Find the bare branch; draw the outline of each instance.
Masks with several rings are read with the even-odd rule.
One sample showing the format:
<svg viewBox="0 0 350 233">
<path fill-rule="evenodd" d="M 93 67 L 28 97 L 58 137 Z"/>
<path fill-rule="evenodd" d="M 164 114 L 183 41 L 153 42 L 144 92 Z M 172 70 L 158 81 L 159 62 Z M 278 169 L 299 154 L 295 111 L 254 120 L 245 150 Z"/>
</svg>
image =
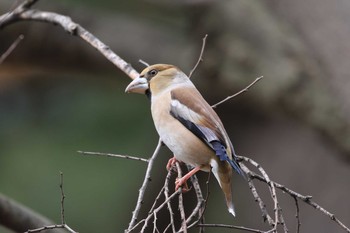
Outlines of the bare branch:
<svg viewBox="0 0 350 233">
<path fill-rule="evenodd" d="M 55 225 L 51 225 L 42 227 L 35 229 L 29 230 L 23 233 L 33 233 L 40 232 L 48 230 L 58 229 L 60 228 L 65 229 L 69 232 L 74 233 L 79 233 L 77 232 L 72 229 L 66 224 L 59 224 Z"/>
<path fill-rule="evenodd" d="M 168 227 L 170 227 L 172 228 L 172 232 L 175 233 L 176 231 L 174 221 L 174 213 L 172 209 L 171 203 L 169 202 L 168 201 L 167 205 L 170 217 L 170 222 Z M 169 197 L 169 182 L 171 175 L 171 170 L 169 170 L 165 180 L 164 189 L 165 187 L 164 194 L 165 198 L 168 199 Z M 167 228 L 163 231 L 166 232 Z"/>
<path fill-rule="evenodd" d="M 156 198 L 155 199 L 155 200 L 151 208 L 148 213 L 148 214 L 152 214 L 152 212 L 153 212 L 155 208 L 157 203 L 160 199 L 165 190 L 165 184 L 159 192 Z"/>
<path fill-rule="evenodd" d="M 64 207 L 64 202 L 65 196 L 63 186 L 63 174 L 64 173 L 60 172 L 60 182 L 61 198 L 61 224 L 63 224 L 64 226 L 65 222 Z"/>
<path fill-rule="evenodd" d="M 288 229 L 286 223 L 284 219 L 283 212 L 282 208 L 281 208 L 279 203 L 278 202 L 279 214 L 279 218 L 280 218 L 279 222 L 283 227 L 284 232 L 287 233 L 290 231 Z"/>
<path fill-rule="evenodd" d="M 212 108 L 216 108 L 219 105 L 239 95 L 243 93 L 248 91 L 249 89 L 250 88 L 260 80 L 264 77 L 263 76 L 259 76 L 261 77 L 256 78 L 253 82 L 243 89 L 233 95 L 229 96 L 224 99 L 213 105 L 212 104 Z"/>
<path fill-rule="evenodd" d="M 5 53 L 2 54 L 0 58 L 0 63 L 1 65 L 4 61 L 12 52 L 17 46 L 24 38 L 24 35 L 21 34 L 11 45 L 5 52 Z"/>
<path fill-rule="evenodd" d="M 277 227 L 281 213 L 278 211 L 280 210 L 279 205 L 277 198 L 275 187 L 274 183 L 272 182 L 267 174 L 263 168 L 255 161 L 249 158 L 240 156 L 241 159 L 248 162 L 259 170 L 262 175 L 266 181 L 267 185 L 268 184 L 271 196 L 274 204 L 274 208 L 275 218 L 273 224 L 273 229 L 269 230 L 272 232 L 277 232 Z M 251 173 L 248 168 L 248 171 L 244 170 L 251 178 Z"/>
<path fill-rule="evenodd" d="M 208 36 L 207 34 L 203 37 L 202 42 L 202 46 L 200 54 L 198 59 L 197 62 L 194 67 L 190 72 L 188 76 L 190 79 L 192 75 L 197 68 L 200 62 L 203 61 L 203 56 L 205 48 L 207 36 Z"/>
<path fill-rule="evenodd" d="M 63 188 L 63 174 L 64 173 L 60 172 L 60 185 L 59 185 L 61 192 L 61 224 L 49 225 L 42 227 L 41 227 L 34 229 L 30 229 L 25 232 L 26 233 L 34 233 L 52 229 L 63 228 L 72 233 L 78 233 L 71 228 L 65 223 L 64 208 L 64 202 L 65 196 Z"/>
<path fill-rule="evenodd" d="M 261 198 L 258 193 L 255 186 L 253 181 L 252 181 L 250 177 L 248 177 L 248 185 L 252 193 L 255 200 L 258 204 L 261 210 L 262 214 L 263 220 L 268 222 L 269 225 L 273 226 L 273 220 L 268 213 L 266 207 L 266 205 Z M 243 170 L 247 173 L 245 169 L 246 168 L 245 166 L 241 166 Z"/>
<path fill-rule="evenodd" d="M 148 63 L 141 59 L 139 59 L 139 63 L 140 63 L 146 66 L 146 67 L 150 66 Z"/>
<path fill-rule="evenodd" d="M 261 210 L 263 219 L 265 222 L 267 219 L 268 224 L 273 227 L 275 226 L 275 223 L 268 213 L 266 208 L 266 204 L 264 202 L 261 198 L 257 191 L 254 183 L 252 180 L 251 175 L 252 173 L 244 164 L 240 163 L 242 170 L 248 175 L 247 179 L 248 185 L 252 193 L 255 200 L 258 204 Z M 239 156 L 238 158 L 240 158 Z"/>
<path fill-rule="evenodd" d="M 201 227 L 210 227 L 223 228 L 236 229 L 249 232 L 260 233 L 265 233 L 265 231 L 257 230 L 258 229 L 249 228 L 241 226 L 228 225 L 224 224 L 199 224 L 196 226 Z"/>
<path fill-rule="evenodd" d="M 73 233 L 79 233 L 77 232 L 72 229 L 66 224 L 64 224 L 64 228 L 70 232 Z"/>
<path fill-rule="evenodd" d="M 30 209 L 15 201 L 1 194 L 0 195 L 0 223 L 1 225 L 13 230 L 15 232 L 23 232 L 28 229 L 32 229 L 47 225 L 54 225 L 52 221 Z M 64 233 L 65 231 L 61 229 L 54 229 L 51 233 Z"/>
<path fill-rule="evenodd" d="M 182 192 L 183 188 L 181 187 L 179 188 L 181 191 L 179 195 L 179 207 L 181 218 L 181 223 L 182 221 L 181 228 L 184 233 L 187 233 L 187 228 L 185 212 L 183 202 L 183 194 Z M 181 179 L 182 177 L 182 171 L 179 163 L 177 160 L 176 165 L 178 173 L 178 179 Z"/>
<path fill-rule="evenodd" d="M 295 215 L 297 222 L 296 233 L 299 233 L 300 231 L 300 227 L 301 225 L 299 213 L 300 209 L 299 211 L 299 206 L 298 199 L 295 197 L 293 197 L 295 201 L 296 209 L 296 215 Z"/>
<path fill-rule="evenodd" d="M 61 224 L 57 224 L 55 225 L 51 225 L 38 228 L 30 230 L 29 230 L 23 233 L 33 233 L 40 232 L 42 231 L 55 229 L 62 228 L 63 228 L 64 230 L 65 226 Z"/>
<path fill-rule="evenodd" d="M 331 213 L 325 209 L 315 202 L 314 202 L 310 199 L 313 197 L 309 196 L 304 196 L 294 191 L 289 189 L 282 185 L 278 183 L 274 182 L 276 186 L 276 188 L 280 189 L 287 193 L 293 197 L 294 196 L 311 206 L 318 210 L 322 213 L 327 216 L 333 221 L 334 221 L 345 230 L 345 231 L 350 233 L 350 229 L 342 222 L 334 215 L 336 214 Z"/>
<path fill-rule="evenodd" d="M 152 214 L 148 215 L 148 216 L 144 221 L 145 223 L 142 228 L 141 232 L 144 232 L 148 225 L 149 224 L 147 224 L 149 220 L 150 220 L 153 215 L 153 213 L 157 213 L 169 202 L 176 196 L 181 192 L 181 189 L 179 189 L 171 195 L 157 208 L 154 210 Z M 128 229 L 127 233 L 128 232 L 132 231 L 134 229 L 130 229 L 130 231 Z M 136 228 L 136 225 L 135 226 Z"/>
<path fill-rule="evenodd" d="M 318 210 L 322 213 L 327 216 L 332 220 L 334 221 L 342 228 L 347 232 L 350 233 L 350 229 L 333 214 L 326 210 L 318 204 L 315 202 L 311 201 L 312 196 L 306 196 L 298 193 L 276 182 L 270 180 L 266 180 L 266 177 L 261 176 L 250 171 L 249 174 L 247 173 L 251 178 L 256 179 L 263 182 L 268 184 L 272 184 L 277 188 L 290 195 L 291 197 L 296 198 L 313 207 Z M 244 160 L 250 162 L 257 163 L 246 157 L 242 156 L 237 156 L 240 160 Z M 257 164 L 257 166 L 261 167 L 261 166 Z"/>
<path fill-rule="evenodd" d="M 83 155 L 98 155 L 110 157 L 114 157 L 128 159 L 133 160 L 140 161 L 148 163 L 151 160 L 147 159 L 127 155 L 123 155 L 108 153 L 94 152 L 80 151 L 76 151 L 79 153 Z"/>
<path fill-rule="evenodd" d="M 153 224 L 154 222 L 153 227 L 154 225 L 153 229 L 153 233 L 159 233 L 159 231 L 157 227 L 157 213 L 155 212 L 153 212 L 154 217 L 154 221 Z"/>
<path fill-rule="evenodd" d="M 111 62 L 126 74 L 132 79 L 134 79 L 139 76 L 139 73 L 120 57 L 116 54 L 106 45 L 92 34 L 84 28 L 78 24 L 72 21 L 70 17 L 52 12 L 48 12 L 30 9 L 38 0 L 26 0 L 12 11 L 0 16 L 0 29 L 5 27 L 13 23 L 26 20 L 27 21 L 36 21 L 50 23 L 61 26 L 64 30 L 68 32 L 72 35 L 77 36 L 82 39 L 96 49 Z"/>
<path fill-rule="evenodd" d="M 197 203 L 196 207 L 194 208 L 192 212 L 187 219 L 186 222 L 188 225 L 196 216 L 201 217 L 204 210 L 204 208 L 205 200 L 204 200 L 200 185 L 199 184 L 197 176 L 195 174 L 191 177 L 191 181 L 193 185 L 195 193 L 196 193 Z M 190 169 L 190 166 L 187 166 L 188 170 Z M 209 174 L 210 176 L 210 173 Z"/>
<path fill-rule="evenodd" d="M 211 170 L 208 174 L 208 177 L 206 183 L 206 187 L 207 187 L 206 191 L 206 196 L 204 200 L 204 204 L 202 208 L 200 208 L 200 211 L 198 219 L 191 224 L 187 227 L 189 229 L 193 227 L 198 225 L 199 224 L 204 224 L 204 214 L 206 209 L 210 194 L 209 187 L 209 183 L 211 176 Z M 200 233 L 204 232 L 204 228 L 200 227 Z M 183 231 L 179 231 L 178 233 L 182 232 Z"/>
<path fill-rule="evenodd" d="M 150 174 L 153 167 L 154 161 L 158 154 L 161 147 L 162 143 L 161 139 L 159 139 L 157 146 L 152 156 L 149 161 L 143 183 L 140 189 L 139 190 L 139 194 L 136 206 L 134 211 L 133 212 L 132 217 L 127 230 L 125 231 L 128 232 L 132 229 L 135 224 L 137 220 L 138 215 L 143 201 L 145 192 L 149 182 L 151 181 L 151 177 Z"/>
</svg>

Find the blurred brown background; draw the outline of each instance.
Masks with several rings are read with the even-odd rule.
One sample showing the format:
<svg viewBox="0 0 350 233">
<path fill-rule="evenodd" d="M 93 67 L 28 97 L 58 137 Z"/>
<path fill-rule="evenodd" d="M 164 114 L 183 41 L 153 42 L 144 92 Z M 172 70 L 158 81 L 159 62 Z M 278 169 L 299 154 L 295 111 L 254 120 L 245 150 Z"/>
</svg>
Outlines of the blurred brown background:
<svg viewBox="0 0 350 233">
<path fill-rule="evenodd" d="M 350 43 L 350 2 L 346 0 L 297 0 L 293 1 L 281 0 L 237 0 L 233 1 L 195 0 L 168 1 L 152 0 L 143 1 L 81 0 L 63 2 L 41 1 L 34 7 L 68 15 L 108 45 L 118 54 L 140 71 L 144 67 L 137 62 L 140 58 L 150 63 L 171 63 L 180 67 L 188 74 L 197 60 L 203 35 L 209 34 L 203 61 L 193 76 L 193 81 L 209 102 L 213 104 L 247 85 L 260 75 L 265 77 L 247 93 L 217 107 L 238 154 L 254 158 L 265 168 L 271 178 L 303 194 L 312 195 L 314 200 L 350 225 L 350 137 Z M 158 140 L 150 115 L 148 100 L 144 96 L 124 94 L 124 89 L 130 80 L 97 52 L 82 41 L 65 33 L 60 27 L 36 22 L 20 22 L 0 30 L 0 54 L 22 33 L 24 39 L 6 61 L 0 65 L 0 192 L 59 222 L 59 170 L 65 174 L 66 208 L 66 220 L 69 225 L 80 232 L 121 232 L 127 227 L 147 165 L 135 161 L 97 157 L 85 157 L 78 154 L 77 150 L 108 152 L 149 157 Z M 234 193 L 238 217 L 234 219 L 227 213 L 220 190 L 215 182 L 211 182 L 211 195 L 206 218 L 206 222 L 234 224 L 264 229 L 260 212 L 245 182 L 235 175 Z M 307 205 L 301 204 L 301 232 L 342 232 L 341 228 Z M 164 147 L 159 158 L 152 186 L 147 196 L 150 202 L 165 178 L 165 165 L 171 153 Z M 283 209 L 291 232 L 295 231 L 295 209 L 293 200 L 279 192 Z M 16 4 L 9 0 L 2 0 L 0 4 L 1 15 Z M 209 229 L 205 232 L 236 232 L 227 230 Z M 263 195 L 269 205 L 269 197 L 264 194 L 266 187 L 262 185 Z M 0 227 L 0 233 L 9 233 L 6 229 Z M 204 172 L 200 177 L 206 179 Z"/>
</svg>

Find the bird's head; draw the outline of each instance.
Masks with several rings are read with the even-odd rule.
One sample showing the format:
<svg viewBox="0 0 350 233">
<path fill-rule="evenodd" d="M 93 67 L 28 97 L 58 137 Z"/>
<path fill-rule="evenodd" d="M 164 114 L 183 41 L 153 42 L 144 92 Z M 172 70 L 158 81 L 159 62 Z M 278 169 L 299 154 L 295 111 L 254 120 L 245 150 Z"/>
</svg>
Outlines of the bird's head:
<svg viewBox="0 0 350 233">
<path fill-rule="evenodd" d="M 167 64 L 156 64 L 148 67 L 143 70 L 140 74 L 140 76 L 135 79 L 129 84 L 125 90 L 125 92 L 130 93 L 150 94 L 155 95 L 165 90 L 175 84 L 185 82 L 190 79 L 179 69 L 175 66 Z"/>
</svg>

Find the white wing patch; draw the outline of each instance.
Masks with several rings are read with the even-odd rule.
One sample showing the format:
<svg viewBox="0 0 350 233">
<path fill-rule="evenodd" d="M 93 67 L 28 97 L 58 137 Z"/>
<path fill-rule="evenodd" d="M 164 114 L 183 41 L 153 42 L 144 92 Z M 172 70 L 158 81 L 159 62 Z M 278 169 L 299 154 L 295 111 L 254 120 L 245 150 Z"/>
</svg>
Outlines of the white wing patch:
<svg viewBox="0 0 350 233">
<path fill-rule="evenodd" d="M 200 122 L 201 118 L 201 116 L 189 108 L 178 101 L 173 99 L 172 101 L 171 99 L 171 105 L 172 109 L 176 111 L 176 115 L 177 115 L 181 117 L 186 120 L 193 122 L 193 123 Z"/>
<path fill-rule="evenodd" d="M 194 124 L 202 133 L 205 137 L 205 140 L 209 143 L 215 140 L 220 141 L 214 131 L 209 128 L 204 126 L 199 123 L 201 123 L 203 119 L 201 115 L 193 111 L 185 105 L 181 103 L 177 100 L 172 98 L 171 103 L 171 110 L 176 116 L 181 117 L 181 118 Z"/>
</svg>

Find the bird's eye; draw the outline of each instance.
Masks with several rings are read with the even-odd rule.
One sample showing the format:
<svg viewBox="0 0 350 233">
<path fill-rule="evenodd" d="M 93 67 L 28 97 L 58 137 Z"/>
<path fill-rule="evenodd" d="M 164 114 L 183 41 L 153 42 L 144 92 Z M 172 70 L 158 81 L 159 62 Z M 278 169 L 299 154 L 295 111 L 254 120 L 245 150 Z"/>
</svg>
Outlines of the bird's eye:
<svg viewBox="0 0 350 233">
<path fill-rule="evenodd" d="M 153 69 L 149 71 L 148 74 L 148 75 L 152 77 L 156 75 L 158 72 L 157 70 Z"/>
</svg>

